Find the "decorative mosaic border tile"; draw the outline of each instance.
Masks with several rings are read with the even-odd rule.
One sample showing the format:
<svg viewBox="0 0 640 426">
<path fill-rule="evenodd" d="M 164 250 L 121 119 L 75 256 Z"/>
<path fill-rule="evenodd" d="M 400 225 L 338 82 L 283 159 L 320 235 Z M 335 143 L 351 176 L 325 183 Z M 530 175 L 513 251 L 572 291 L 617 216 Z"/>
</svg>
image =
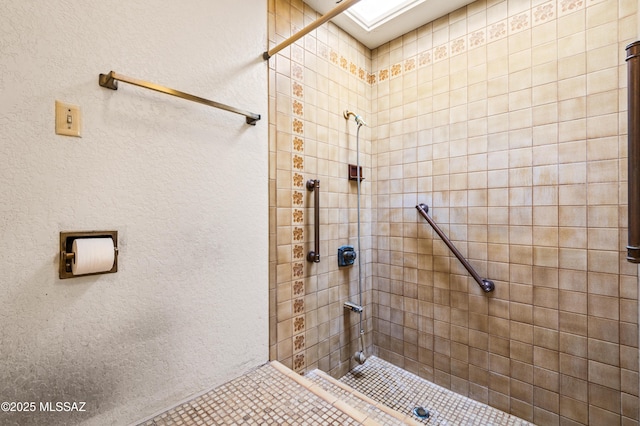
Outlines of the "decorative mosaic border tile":
<svg viewBox="0 0 640 426">
<path fill-rule="evenodd" d="M 448 59 L 506 37 L 532 28 L 563 16 L 582 10 L 589 5 L 599 3 L 605 0 L 552 0 L 536 6 L 528 10 L 518 12 L 507 18 L 470 32 L 447 42 L 423 51 L 412 57 L 386 67 L 371 72 L 361 68 L 348 58 L 326 45 L 318 43 L 318 56 L 369 85 L 374 85 L 416 70 L 416 69 Z"/>
<path fill-rule="evenodd" d="M 292 189 L 292 222 L 293 226 L 291 262 L 292 292 L 292 341 L 293 351 L 292 368 L 297 372 L 303 371 L 306 366 L 305 351 L 306 347 L 305 336 L 305 305 L 304 301 L 305 291 L 305 257 L 303 243 L 305 239 L 304 230 L 305 223 L 304 196 L 305 187 L 304 168 L 304 150 L 305 146 L 304 135 L 304 115 L 305 107 L 304 100 L 305 96 L 303 57 L 302 49 L 293 49 L 292 53 L 291 70 L 292 126 L 292 156 L 293 160 L 291 185 Z"/>
</svg>

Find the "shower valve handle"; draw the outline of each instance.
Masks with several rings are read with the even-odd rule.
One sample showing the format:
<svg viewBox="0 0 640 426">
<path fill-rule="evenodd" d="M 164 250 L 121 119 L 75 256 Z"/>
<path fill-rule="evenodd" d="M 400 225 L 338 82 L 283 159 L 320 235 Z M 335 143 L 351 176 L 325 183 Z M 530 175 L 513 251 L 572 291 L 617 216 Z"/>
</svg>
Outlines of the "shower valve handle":
<svg viewBox="0 0 640 426">
<path fill-rule="evenodd" d="M 344 257 L 346 261 L 352 261 L 356 259 L 356 252 L 354 251 L 345 251 L 343 254 Z"/>
</svg>

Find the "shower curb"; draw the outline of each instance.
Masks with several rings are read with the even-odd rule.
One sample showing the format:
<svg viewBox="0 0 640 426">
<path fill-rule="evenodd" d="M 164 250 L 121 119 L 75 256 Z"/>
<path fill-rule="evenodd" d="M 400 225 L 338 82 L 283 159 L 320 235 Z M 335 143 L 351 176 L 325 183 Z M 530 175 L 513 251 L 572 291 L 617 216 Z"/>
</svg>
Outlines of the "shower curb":
<svg viewBox="0 0 640 426">
<path fill-rule="evenodd" d="M 384 426 L 370 417 L 366 414 L 356 409 L 329 392 L 321 388 L 319 385 L 295 372 L 276 360 L 269 362 L 275 369 L 300 385 L 353 419 L 366 426 Z"/>
<path fill-rule="evenodd" d="M 313 371 L 313 373 L 335 386 L 340 388 L 366 403 L 376 407 L 377 409 L 409 426 L 424 426 L 424 424 L 413 419 L 410 414 L 408 415 L 403 414 L 375 400 L 361 392 L 342 382 L 334 378 L 325 372 L 317 369 Z"/>
</svg>

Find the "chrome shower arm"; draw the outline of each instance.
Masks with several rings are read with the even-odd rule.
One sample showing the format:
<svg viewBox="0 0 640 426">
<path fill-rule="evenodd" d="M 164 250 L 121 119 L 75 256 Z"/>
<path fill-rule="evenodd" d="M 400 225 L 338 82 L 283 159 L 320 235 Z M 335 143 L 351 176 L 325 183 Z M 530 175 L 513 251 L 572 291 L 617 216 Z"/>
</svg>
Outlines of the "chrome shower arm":
<svg viewBox="0 0 640 426">
<path fill-rule="evenodd" d="M 367 125 L 365 121 L 363 120 L 361 116 L 351 111 L 347 110 L 346 109 L 343 113 L 344 118 L 348 120 L 351 116 L 353 116 L 355 121 L 356 122 L 358 126 L 365 126 Z"/>
</svg>

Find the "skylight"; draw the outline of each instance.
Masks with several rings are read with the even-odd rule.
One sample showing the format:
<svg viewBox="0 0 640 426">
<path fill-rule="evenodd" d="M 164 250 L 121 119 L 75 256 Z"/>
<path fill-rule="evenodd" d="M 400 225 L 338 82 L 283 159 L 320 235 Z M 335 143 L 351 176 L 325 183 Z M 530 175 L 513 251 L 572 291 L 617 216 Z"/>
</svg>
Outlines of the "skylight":
<svg viewBox="0 0 640 426">
<path fill-rule="evenodd" d="M 367 31 L 370 31 L 419 4 L 425 0 L 362 0 L 346 10 L 345 14 Z"/>
</svg>

